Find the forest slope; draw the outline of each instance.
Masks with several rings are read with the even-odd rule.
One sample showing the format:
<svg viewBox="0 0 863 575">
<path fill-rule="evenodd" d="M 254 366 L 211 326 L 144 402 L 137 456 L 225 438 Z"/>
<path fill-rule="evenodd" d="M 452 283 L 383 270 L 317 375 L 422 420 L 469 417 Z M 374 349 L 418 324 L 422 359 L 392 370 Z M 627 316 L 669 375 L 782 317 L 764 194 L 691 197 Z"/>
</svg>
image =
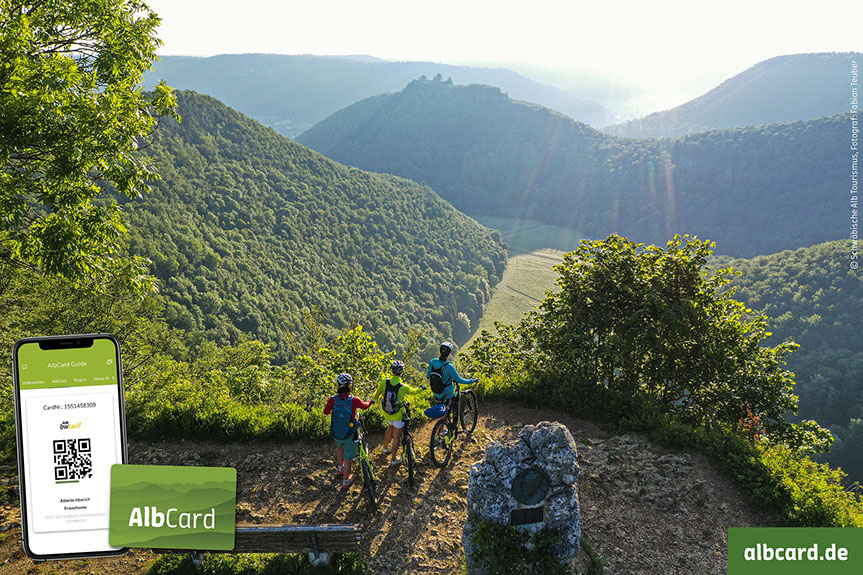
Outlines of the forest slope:
<svg viewBox="0 0 863 575">
<path fill-rule="evenodd" d="M 863 277 L 850 267 L 851 240 L 842 240 L 745 260 L 736 260 L 726 263 L 742 273 L 730 282 L 736 289 L 735 297 L 757 312 L 765 314 L 769 318 L 773 341 L 793 340 L 802 346 L 788 357 L 788 368 L 796 374 L 795 392 L 800 396 L 799 413 L 800 418 L 817 420 L 820 425 L 830 428 L 837 439 L 828 458 L 834 468 L 840 466 L 856 481 L 863 481 L 863 445 L 860 421 L 863 415 L 863 340 L 858 325 L 863 313 Z"/>
<path fill-rule="evenodd" d="M 166 305 L 165 315 L 170 324 L 185 329 L 203 329 L 218 342 L 235 341 L 241 333 L 278 344 L 277 357 L 283 359 L 291 346 L 291 333 L 301 333 L 303 315 L 316 305 L 326 311 L 325 323 L 338 328 L 361 322 L 387 348 L 402 342 L 410 326 L 419 326 L 429 337 L 464 338 L 503 271 L 506 254 L 500 236 L 455 210 L 428 188 L 393 176 L 373 174 L 342 166 L 269 130 L 208 96 L 181 91 L 179 99 L 182 122 L 169 121 L 161 125 L 147 151 L 158 162 L 161 179 L 147 197 L 123 203 L 131 231 L 129 242 L 131 252 L 151 258 Z"/>
</svg>

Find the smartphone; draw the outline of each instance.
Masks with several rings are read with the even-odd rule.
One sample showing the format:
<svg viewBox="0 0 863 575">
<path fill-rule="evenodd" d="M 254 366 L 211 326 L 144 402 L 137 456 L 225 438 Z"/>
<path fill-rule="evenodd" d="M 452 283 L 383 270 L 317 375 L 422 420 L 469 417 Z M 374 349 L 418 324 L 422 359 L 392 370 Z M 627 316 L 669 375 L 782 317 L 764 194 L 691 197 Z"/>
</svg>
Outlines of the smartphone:
<svg viewBox="0 0 863 575">
<path fill-rule="evenodd" d="M 125 416 L 120 347 L 116 338 L 108 334 L 85 335 L 27 338 L 17 341 L 13 348 L 13 376 L 23 543 L 26 554 L 36 560 L 58 559 L 116 555 L 124 553 L 126 549 L 109 546 L 109 510 L 111 465 L 126 462 Z"/>
</svg>

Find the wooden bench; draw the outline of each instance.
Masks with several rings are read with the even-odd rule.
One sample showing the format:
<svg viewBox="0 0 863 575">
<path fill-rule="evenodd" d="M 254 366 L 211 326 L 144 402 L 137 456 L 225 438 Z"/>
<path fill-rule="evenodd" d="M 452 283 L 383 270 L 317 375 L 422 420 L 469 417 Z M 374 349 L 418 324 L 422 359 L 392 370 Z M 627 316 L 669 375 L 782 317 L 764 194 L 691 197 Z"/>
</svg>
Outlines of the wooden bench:
<svg viewBox="0 0 863 575">
<path fill-rule="evenodd" d="M 233 551 L 210 551 L 210 553 L 308 553 L 314 565 L 328 562 L 332 553 L 358 551 L 362 527 L 358 524 L 331 524 L 309 525 L 273 524 L 259 524 L 257 525 L 237 525 L 235 536 L 235 547 Z M 190 550 L 195 564 L 201 564 L 202 552 Z M 178 553 L 182 550 L 159 549 L 154 551 L 162 553 Z"/>
</svg>

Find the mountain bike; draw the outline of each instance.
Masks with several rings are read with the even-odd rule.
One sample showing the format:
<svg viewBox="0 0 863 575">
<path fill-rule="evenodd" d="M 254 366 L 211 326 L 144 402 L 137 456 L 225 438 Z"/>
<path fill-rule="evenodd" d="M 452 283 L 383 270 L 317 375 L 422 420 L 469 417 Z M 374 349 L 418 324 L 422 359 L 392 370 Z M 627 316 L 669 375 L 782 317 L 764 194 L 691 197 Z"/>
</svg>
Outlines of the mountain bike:
<svg viewBox="0 0 863 575">
<path fill-rule="evenodd" d="M 410 403 L 406 401 L 403 405 L 403 419 L 404 425 L 402 429 L 402 447 L 404 460 L 406 464 L 408 475 L 408 483 L 410 488 L 413 488 L 415 484 L 414 476 L 414 472 L 416 464 L 415 459 L 414 441 L 410 429 L 411 416 L 410 407 Z"/>
<path fill-rule="evenodd" d="M 456 437 L 462 432 L 469 434 L 473 432 L 477 424 L 478 412 L 476 394 L 468 388 L 462 392 L 458 383 L 455 383 L 455 396 L 450 411 L 433 426 L 430 444 L 430 453 L 433 465 L 439 468 L 444 467 L 449 461 L 452 454 L 453 446 Z"/>
<path fill-rule="evenodd" d="M 363 484 L 373 506 L 376 506 L 376 480 L 371 467 L 370 459 L 365 439 L 366 435 L 366 429 L 361 415 L 357 413 L 357 437 L 354 441 L 358 443 L 358 454 L 357 458 L 360 464 L 360 468 Z"/>
</svg>

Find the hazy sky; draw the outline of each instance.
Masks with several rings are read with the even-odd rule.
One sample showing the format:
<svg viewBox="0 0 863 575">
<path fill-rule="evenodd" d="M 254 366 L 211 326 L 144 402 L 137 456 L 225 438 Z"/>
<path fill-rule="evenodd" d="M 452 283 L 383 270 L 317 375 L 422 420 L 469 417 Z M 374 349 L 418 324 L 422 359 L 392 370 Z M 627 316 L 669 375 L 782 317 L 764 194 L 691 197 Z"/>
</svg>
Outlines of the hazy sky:
<svg viewBox="0 0 863 575">
<path fill-rule="evenodd" d="M 817 2 L 796 10 L 788 1 L 728 0 L 723 3 L 669 0 L 601 2 L 538 0 L 523 2 L 476 0 L 439 0 L 420 2 L 409 0 L 147 0 L 148 5 L 164 19 L 158 35 L 165 42 L 159 54 L 207 55 L 256 52 L 290 54 L 365 54 L 394 60 L 425 60 L 450 63 L 515 62 L 567 70 L 588 70 L 614 75 L 675 99 L 690 99 L 757 62 L 777 55 L 808 52 L 861 51 L 859 1 Z"/>
</svg>

